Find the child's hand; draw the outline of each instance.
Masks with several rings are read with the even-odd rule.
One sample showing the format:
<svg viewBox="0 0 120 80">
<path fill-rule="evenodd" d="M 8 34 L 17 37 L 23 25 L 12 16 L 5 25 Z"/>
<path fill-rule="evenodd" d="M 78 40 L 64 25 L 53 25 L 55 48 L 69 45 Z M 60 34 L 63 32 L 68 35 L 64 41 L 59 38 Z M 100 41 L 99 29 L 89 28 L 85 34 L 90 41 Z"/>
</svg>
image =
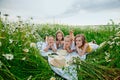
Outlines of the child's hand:
<svg viewBox="0 0 120 80">
<path fill-rule="evenodd" d="M 55 45 L 53 44 L 55 43 L 51 43 L 49 44 L 50 48 Z"/>
<path fill-rule="evenodd" d="M 65 44 L 67 45 L 64 45 L 63 49 L 67 51 L 69 53 L 73 52 L 72 51 L 69 44 Z"/>
<path fill-rule="evenodd" d="M 82 53 L 82 51 L 76 44 L 76 49 L 80 56 L 84 55 Z"/>
<path fill-rule="evenodd" d="M 47 46 L 48 50 L 50 48 L 50 44 L 48 44 Z"/>
<path fill-rule="evenodd" d="M 67 44 L 65 46 L 64 44 L 64 49 L 67 50 L 67 48 L 71 47 Z"/>
<path fill-rule="evenodd" d="M 54 46 L 54 42 L 53 45 L 51 42 L 51 49 L 54 51 L 52 52 L 56 52 L 57 51 Z"/>
<path fill-rule="evenodd" d="M 79 48 L 76 44 L 76 49 L 78 52 Z"/>
<path fill-rule="evenodd" d="M 71 53 L 72 51 L 70 47 L 69 47 L 65 50 L 67 50 L 67 52 Z"/>
</svg>

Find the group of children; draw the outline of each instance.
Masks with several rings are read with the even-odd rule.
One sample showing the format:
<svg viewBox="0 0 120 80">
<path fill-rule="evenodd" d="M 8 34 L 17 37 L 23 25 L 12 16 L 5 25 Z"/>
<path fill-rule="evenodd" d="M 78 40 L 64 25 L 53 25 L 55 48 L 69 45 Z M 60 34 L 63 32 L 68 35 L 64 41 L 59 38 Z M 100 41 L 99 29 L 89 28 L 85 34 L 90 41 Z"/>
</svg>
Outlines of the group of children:
<svg viewBox="0 0 120 80">
<path fill-rule="evenodd" d="M 91 52 L 99 47 L 97 44 L 93 43 L 88 43 L 86 40 L 84 35 L 82 34 L 77 34 L 75 37 L 74 34 L 72 30 L 68 33 L 70 34 L 64 37 L 64 33 L 60 30 L 59 29 L 56 33 L 56 37 L 55 40 L 53 36 L 48 36 L 46 39 L 46 40 L 45 44 L 42 45 L 42 49 L 43 51 L 48 52 L 49 50 L 53 50 L 51 51 L 55 52 L 59 49 L 65 50 L 69 53 L 73 53 L 71 52 L 75 51 L 81 56 L 85 55 L 86 54 Z"/>
</svg>

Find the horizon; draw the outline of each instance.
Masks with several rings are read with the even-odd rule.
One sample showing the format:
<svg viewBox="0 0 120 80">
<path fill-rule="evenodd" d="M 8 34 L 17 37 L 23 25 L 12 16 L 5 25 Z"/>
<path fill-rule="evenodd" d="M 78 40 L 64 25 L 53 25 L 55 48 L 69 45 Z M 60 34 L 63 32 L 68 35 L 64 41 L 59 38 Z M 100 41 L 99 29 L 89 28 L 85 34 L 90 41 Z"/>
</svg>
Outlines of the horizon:
<svg viewBox="0 0 120 80">
<path fill-rule="evenodd" d="M 41 23 L 60 24 L 77 25 L 106 25 L 111 19 L 117 24 L 119 24 L 120 20 L 120 1 L 118 0 L 110 0 L 112 1 L 106 0 L 107 1 L 101 0 L 95 0 L 92 2 L 89 0 L 82 1 L 76 0 L 65 0 L 67 1 L 61 0 L 49 0 L 51 1 L 45 0 L 19 0 L 21 1 L 15 0 L 1 0 L 0 3 L 0 12 L 3 14 L 9 14 L 10 16 L 9 15 L 10 20 L 16 20 L 17 16 L 21 16 L 22 19 L 26 20 L 30 18 L 31 16 L 33 19 L 34 23 Z"/>
</svg>

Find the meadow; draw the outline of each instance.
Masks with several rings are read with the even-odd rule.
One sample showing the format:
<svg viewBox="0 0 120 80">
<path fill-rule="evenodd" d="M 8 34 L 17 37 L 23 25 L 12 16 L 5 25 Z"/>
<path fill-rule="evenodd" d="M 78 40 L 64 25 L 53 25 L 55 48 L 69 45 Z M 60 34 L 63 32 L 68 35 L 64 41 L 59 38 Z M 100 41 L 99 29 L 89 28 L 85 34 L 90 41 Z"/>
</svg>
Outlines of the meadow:
<svg viewBox="0 0 120 80">
<path fill-rule="evenodd" d="M 36 43 L 40 41 L 44 41 L 45 36 L 52 35 L 55 37 L 56 30 L 62 30 L 65 36 L 69 34 L 69 30 L 73 30 L 74 31 L 74 35 L 79 34 L 83 34 L 85 35 L 88 42 L 95 40 L 97 44 L 99 44 L 103 43 L 100 47 L 100 48 L 93 52 L 88 55 L 87 54 L 87 58 L 84 62 L 78 59 L 77 58 L 75 64 L 77 65 L 78 79 L 81 80 L 87 80 L 85 79 L 94 80 L 119 80 L 120 78 L 120 24 L 116 24 L 112 21 L 108 24 L 107 25 L 89 26 L 82 26 L 78 25 L 74 26 L 69 25 L 53 24 L 35 24 L 29 23 L 22 21 L 12 22 L 12 23 L 8 21 L 2 21 L 2 17 L 0 20 L 0 80 L 46 80 L 50 80 L 51 77 L 53 77 L 57 80 L 64 80 L 59 76 L 52 71 L 46 59 L 44 59 L 40 54 L 40 50 L 36 47 Z"/>
</svg>

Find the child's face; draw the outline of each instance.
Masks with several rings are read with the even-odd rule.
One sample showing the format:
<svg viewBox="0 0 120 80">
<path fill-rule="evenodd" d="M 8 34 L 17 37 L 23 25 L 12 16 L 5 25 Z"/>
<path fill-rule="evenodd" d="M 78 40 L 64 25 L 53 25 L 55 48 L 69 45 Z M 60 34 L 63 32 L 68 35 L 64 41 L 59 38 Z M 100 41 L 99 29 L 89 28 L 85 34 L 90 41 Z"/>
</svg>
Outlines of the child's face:
<svg viewBox="0 0 120 80">
<path fill-rule="evenodd" d="M 48 43 L 54 43 L 54 38 L 53 37 L 49 37 L 48 39 Z"/>
<path fill-rule="evenodd" d="M 66 45 L 70 46 L 71 42 L 70 38 L 65 38 L 64 43 Z"/>
<path fill-rule="evenodd" d="M 81 37 L 77 37 L 76 40 L 76 46 L 80 46 L 78 47 L 82 46 L 82 38 Z"/>
<path fill-rule="evenodd" d="M 60 40 L 62 40 L 62 36 L 63 37 L 61 33 L 58 33 L 57 35 L 57 39 Z"/>
</svg>

